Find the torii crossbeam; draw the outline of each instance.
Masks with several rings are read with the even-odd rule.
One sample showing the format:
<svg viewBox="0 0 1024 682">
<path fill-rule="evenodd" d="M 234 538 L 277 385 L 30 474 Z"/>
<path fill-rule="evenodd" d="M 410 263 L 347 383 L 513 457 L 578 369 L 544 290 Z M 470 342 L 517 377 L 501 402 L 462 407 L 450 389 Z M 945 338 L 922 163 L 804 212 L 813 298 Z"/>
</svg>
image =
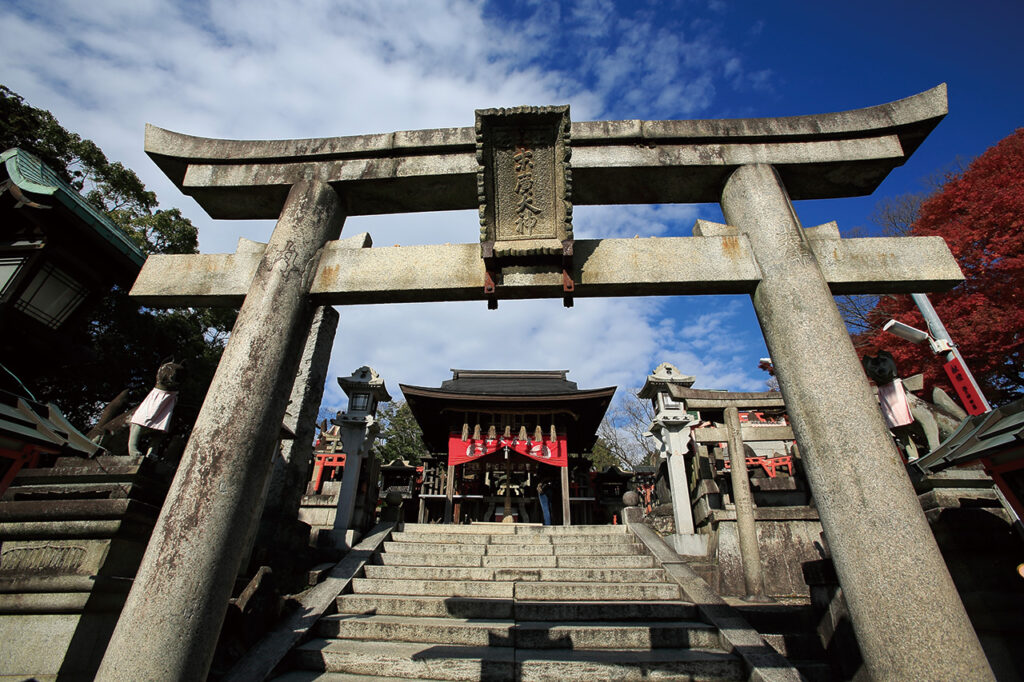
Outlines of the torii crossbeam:
<svg viewBox="0 0 1024 682">
<path fill-rule="evenodd" d="M 790 200 L 867 195 L 914 151 L 947 112 L 945 85 L 903 100 L 857 111 L 786 118 L 691 121 L 618 121 L 569 124 L 567 107 L 478 111 L 477 126 L 338 138 L 280 141 L 210 140 L 147 127 L 146 150 L 175 183 L 216 219 L 278 218 L 269 245 L 247 244 L 234 255 L 154 256 L 148 260 L 132 294 L 151 305 L 238 305 L 242 307 L 97 679 L 203 679 L 208 670 L 248 529 L 259 512 L 258 499 L 313 306 L 327 304 L 549 297 L 749 292 L 770 352 L 866 664 L 876 679 L 992 679 L 990 670 L 876 404 L 831 294 L 903 292 L 948 288 L 960 281 L 959 270 L 942 240 L 920 238 L 841 240 L 834 224 L 804 230 Z M 519 249 L 501 242 L 535 236 L 510 233 L 491 203 L 563 193 L 575 204 L 720 202 L 727 225 L 698 223 L 691 238 L 572 241 L 571 210 L 562 211 L 559 236 L 547 234 L 544 247 Z M 482 244 L 368 249 L 368 239 L 335 243 L 345 215 L 480 208 Z M 517 174 L 533 170 L 562 184 L 545 194 L 523 195 L 523 183 L 502 187 L 500 178 L 517 177 L 501 162 L 515 157 Z M 522 123 L 532 115 L 561 118 L 547 133 Z"/>
</svg>

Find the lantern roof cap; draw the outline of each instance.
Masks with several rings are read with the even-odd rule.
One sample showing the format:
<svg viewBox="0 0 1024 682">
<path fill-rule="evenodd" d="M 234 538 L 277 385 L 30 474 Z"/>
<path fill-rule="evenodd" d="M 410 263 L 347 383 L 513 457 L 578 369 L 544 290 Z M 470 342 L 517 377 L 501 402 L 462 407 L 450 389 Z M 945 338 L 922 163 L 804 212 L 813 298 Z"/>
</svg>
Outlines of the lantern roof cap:
<svg viewBox="0 0 1024 682">
<path fill-rule="evenodd" d="M 374 369 L 368 366 L 361 366 L 348 377 L 338 377 L 337 381 L 347 396 L 351 397 L 353 391 L 368 391 L 380 402 L 387 402 L 393 400 L 386 388 L 384 381 Z"/>
<path fill-rule="evenodd" d="M 643 399 L 653 398 L 658 392 L 670 392 L 669 386 L 674 385 L 690 388 L 695 382 L 696 377 L 691 375 L 685 375 L 676 367 L 670 363 L 662 362 L 647 378 L 643 387 L 637 396 Z"/>
</svg>

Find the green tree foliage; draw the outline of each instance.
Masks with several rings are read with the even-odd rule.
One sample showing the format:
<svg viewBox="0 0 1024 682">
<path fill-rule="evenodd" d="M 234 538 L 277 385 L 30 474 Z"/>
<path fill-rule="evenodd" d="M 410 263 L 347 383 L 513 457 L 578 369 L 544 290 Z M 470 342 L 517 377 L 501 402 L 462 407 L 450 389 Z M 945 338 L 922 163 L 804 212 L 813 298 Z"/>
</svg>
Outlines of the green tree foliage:
<svg viewBox="0 0 1024 682">
<path fill-rule="evenodd" d="M 418 464 L 423 456 L 430 454 L 423 441 L 422 432 L 406 402 L 402 401 L 394 401 L 379 405 L 377 418 L 381 425 L 381 431 L 373 448 L 374 456 L 385 464 L 399 458 L 413 464 Z"/>
<path fill-rule="evenodd" d="M 187 429 L 197 414 L 237 311 L 184 309 L 164 311 L 144 309 L 129 299 L 125 290 L 116 287 L 94 307 L 70 319 L 52 341 L 12 354 L 6 345 L 2 348 L 3 361 L 40 400 L 56 402 L 76 426 L 88 427 L 104 404 L 127 388 L 134 403 L 142 399 L 153 384 L 159 363 L 168 357 L 186 361 L 190 374 L 182 389 L 176 420 Z M 177 209 L 159 210 L 156 195 L 147 190 L 134 171 L 117 162 L 110 162 L 95 143 L 65 129 L 51 113 L 31 106 L 9 89 L 0 84 L 0 150 L 18 147 L 37 156 L 128 234 L 147 253 L 198 253 L 197 230 Z"/>
<path fill-rule="evenodd" d="M 603 471 L 609 467 L 614 466 L 621 468 L 629 468 L 621 457 L 615 455 L 612 450 L 602 438 L 598 437 L 591 452 L 587 456 L 593 464 L 595 470 L 599 472 Z"/>
<path fill-rule="evenodd" d="M 943 236 L 967 279 L 949 292 L 930 295 L 934 307 L 991 402 L 998 404 L 1024 395 L 1024 205 L 1024 129 L 1019 129 L 972 162 L 962 174 L 951 179 L 923 202 L 909 232 L 914 236 Z M 925 324 L 909 296 L 882 297 L 870 312 L 868 331 L 854 337 L 857 347 L 867 354 L 883 348 L 892 352 L 903 376 L 924 372 L 927 385 L 949 386 L 939 361 L 925 346 L 916 346 L 879 330 L 882 324 L 893 318 L 924 330 Z"/>
</svg>

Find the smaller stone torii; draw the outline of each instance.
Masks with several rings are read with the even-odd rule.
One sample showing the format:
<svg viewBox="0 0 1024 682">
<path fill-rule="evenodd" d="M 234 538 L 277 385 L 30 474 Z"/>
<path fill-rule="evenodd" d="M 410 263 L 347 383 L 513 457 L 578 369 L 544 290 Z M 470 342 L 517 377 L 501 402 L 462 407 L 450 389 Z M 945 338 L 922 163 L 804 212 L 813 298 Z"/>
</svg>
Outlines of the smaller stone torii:
<svg viewBox="0 0 1024 682">
<path fill-rule="evenodd" d="M 239 316 L 96 679 L 202 680 L 207 673 L 240 559 L 240 546 L 252 521 L 314 306 L 391 302 L 527 298 L 605 296 L 748 293 L 763 329 L 867 668 L 876 679 L 992 679 L 989 667 L 886 429 L 832 296 L 841 293 L 903 293 L 950 288 L 963 277 L 941 238 L 840 239 L 835 223 L 804 229 L 790 201 L 867 195 L 916 149 L 947 112 L 945 85 L 903 100 L 857 111 L 786 118 L 689 121 L 611 121 L 570 123 L 567 106 L 477 111 L 477 126 L 338 138 L 279 141 L 214 141 L 147 127 L 146 151 L 174 182 L 216 219 L 275 218 L 278 223 L 267 246 L 250 244 L 233 255 L 150 256 L 131 293 L 146 305 L 241 305 Z M 574 240 L 571 204 L 689 203 L 720 202 L 727 225 L 697 222 L 693 238 Z M 479 244 L 378 248 L 337 241 L 345 216 L 475 208 L 481 213 Z"/>
</svg>

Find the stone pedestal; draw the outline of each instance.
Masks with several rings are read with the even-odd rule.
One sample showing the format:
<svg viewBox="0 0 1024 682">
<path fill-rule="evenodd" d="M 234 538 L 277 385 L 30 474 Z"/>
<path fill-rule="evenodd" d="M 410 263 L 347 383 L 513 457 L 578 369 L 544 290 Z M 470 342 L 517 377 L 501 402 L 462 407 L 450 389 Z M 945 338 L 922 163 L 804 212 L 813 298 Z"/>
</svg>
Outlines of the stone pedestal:
<svg viewBox="0 0 1024 682">
<path fill-rule="evenodd" d="M 686 464 L 684 458 L 688 450 L 692 420 L 683 415 L 669 415 L 659 412 L 649 431 L 658 444 L 662 454 L 666 459 L 672 498 L 675 533 L 669 541 L 679 555 L 703 555 L 707 553 L 708 538 L 695 532 Z"/>
<path fill-rule="evenodd" d="M 346 457 L 341 489 L 339 494 L 337 508 L 334 521 L 334 530 L 343 532 L 350 529 L 353 521 L 362 469 L 368 454 L 370 446 L 379 428 L 372 417 L 368 416 L 349 419 L 342 416 L 333 422 L 341 427 L 341 441 Z"/>
<path fill-rule="evenodd" d="M 707 556 L 710 536 L 705 534 L 691 533 L 676 533 L 671 538 L 671 543 L 677 554 L 684 556 Z"/>
</svg>

